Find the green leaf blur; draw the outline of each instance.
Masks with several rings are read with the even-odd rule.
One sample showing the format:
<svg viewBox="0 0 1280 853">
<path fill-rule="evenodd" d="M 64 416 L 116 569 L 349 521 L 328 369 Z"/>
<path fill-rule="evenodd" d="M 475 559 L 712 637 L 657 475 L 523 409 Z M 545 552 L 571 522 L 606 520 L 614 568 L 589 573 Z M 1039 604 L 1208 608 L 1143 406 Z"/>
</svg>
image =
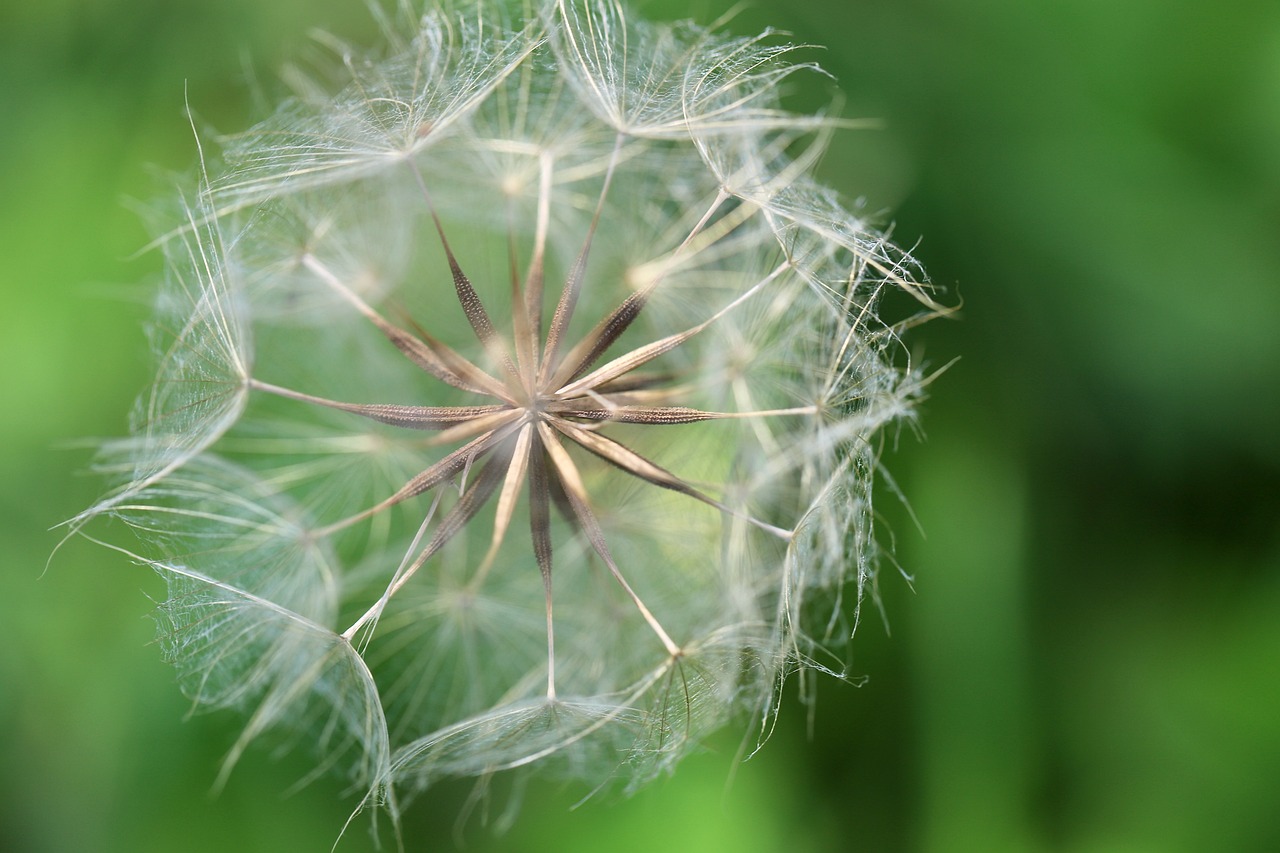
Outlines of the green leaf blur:
<svg viewBox="0 0 1280 853">
<path fill-rule="evenodd" d="M 528 791 L 514 828 L 496 836 L 479 809 L 463 831 L 468 849 L 767 851 L 1266 851 L 1280 849 L 1280 441 L 1280 5 L 1244 0 L 1208 5 L 1137 0 L 1023 4 L 1009 0 L 816 0 L 806 5 L 759 0 L 728 25 L 746 34 L 772 24 L 824 49 L 813 56 L 840 80 L 848 116 L 880 118 L 882 130 L 843 132 L 822 165 L 825 180 L 887 215 L 936 281 L 964 300 L 961 319 L 931 322 L 911 338 L 919 359 L 953 366 L 932 386 L 920 440 L 905 432 L 887 463 L 922 527 L 882 489 L 880 505 L 910 585 L 887 566 L 881 590 L 892 635 L 867 618 L 853 644 L 860 687 L 822 682 L 813 716 L 795 700 L 766 749 L 734 771 L 737 740 L 724 736 L 670 779 L 630 799 L 586 803 L 552 785 Z M 4 567 L 0 581 L 0 851 L 328 851 L 353 802 L 329 779 L 281 795 L 309 772 L 305 759 L 253 751 L 217 797 L 209 791 L 241 720 L 220 715 L 189 718 L 145 616 L 162 585 L 146 571 L 73 540 L 42 571 L 59 535 L 47 529 L 93 502 L 101 484 L 86 476 L 90 439 L 124 433 L 129 405 L 150 370 L 142 328 L 159 263 L 132 202 L 165 194 L 197 156 L 184 105 L 204 133 L 238 131 L 262 113 L 255 91 L 279 92 L 276 69 L 305 50 L 314 26 L 369 42 L 375 31 L 360 2 L 101 0 L 0 3 L 0 369 Z M 409 849 L 449 849 L 471 788 L 445 786 L 410 809 Z M 726 1 L 640 3 L 649 16 L 716 18 Z M 358 819 L 338 850 L 372 850 L 367 820 Z M 502 823 L 500 796 L 487 820 Z"/>
</svg>

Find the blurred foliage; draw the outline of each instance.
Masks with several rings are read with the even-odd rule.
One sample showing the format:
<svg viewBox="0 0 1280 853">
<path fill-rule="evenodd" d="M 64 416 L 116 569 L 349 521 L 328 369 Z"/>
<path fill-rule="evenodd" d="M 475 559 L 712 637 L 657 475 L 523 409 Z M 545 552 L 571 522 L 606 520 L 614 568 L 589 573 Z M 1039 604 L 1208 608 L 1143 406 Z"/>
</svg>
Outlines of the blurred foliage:
<svg viewBox="0 0 1280 853">
<path fill-rule="evenodd" d="M 816 710 L 792 704 L 769 747 L 733 772 L 733 737 L 685 764 L 675 778 L 631 799 L 583 805 L 553 787 L 526 792 L 523 812 L 506 837 L 470 826 L 468 849 L 1000 851 L 1259 851 L 1280 849 L 1280 677 L 1280 224 L 1280 6 L 1268 0 L 1205 4 L 1132 0 L 1029 4 L 1006 0 L 829 0 L 793 5 L 760 0 L 729 23 L 743 33 L 771 23 L 827 50 L 814 56 L 840 80 L 848 115 L 882 118 L 884 130 L 841 135 L 823 165 L 827 180 L 893 214 L 896 235 L 965 306 L 961 320 L 936 322 L 915 334 L 918 357 L 936 366 L 960 359 L 935 385 L 922 419 L 926 442 L 905 433 L 887 461 L 925 533 L 885 489 L 881 504 L 910 585 L 887 566 L 881 590 L 893 635 L 866 619 L 854 646 L 867 687 L 822 683 Z M 278 92 L 272 71 L 305 46 L 308 28 L 327 27 L 367 42 L 373 30 L 359 2 L 139 0 L 0 2 L 0 376 L 5 563 L 0 592 L 0 849 L 16 851 L 326 850 L 347 815 L 341 790 L 326 780 L 282 798 L 306 763 L 255 753 L 216 798 L 208 790 L 239 721 L 215 716 L 182 721 L 183 704 L 144 620 L 157 581 L 81 542 L 69 543 L 40 574 L 57 536 L 46 529 L 90 503 L 98 484 L 73 474 L 88 463 L 86 437 L 118 435 L 149 367 L 141 327 L 158 258 L 134 253 L 149 237 L 127 201 L 161 194 L 196 157 L 183 105 L 190 103 L 202 130 L 237 130 L 255 116 L 255 87 Z M 445 788 L 412 810 L 409 837 L 446 847 L 469 790 Z M 714 19 L 728 4 L 651 0 L 649 14 Z M 369 849 L 363 823 L 339 849 Z"/>
</svg>

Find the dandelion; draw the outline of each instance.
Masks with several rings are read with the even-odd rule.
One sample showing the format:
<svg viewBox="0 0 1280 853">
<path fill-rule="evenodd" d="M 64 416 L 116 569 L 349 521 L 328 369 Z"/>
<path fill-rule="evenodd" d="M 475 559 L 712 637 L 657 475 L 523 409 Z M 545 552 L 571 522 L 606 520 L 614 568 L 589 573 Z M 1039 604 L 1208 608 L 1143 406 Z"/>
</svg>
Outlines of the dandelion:
<svg viewBox="0 0 1280 853">
<path fill-rule="evenodd" d="M 249 719 L 223 773 L 255 738 L 269 734 L 308 748 L 392 815 L 438 779 L 530 772 L 632 788 L 670 769 L 708 733 L 736 719 L 768 736 L 785 680 L 803 671 L 843 672 L 832 646 L 846 639 L 877 568 L 871 493 L 882 429 L 910 418 L 924 382 L 903 356 L 897 326 L 877 319 L 881 296 L 894 289 L 916 296 L 925 315 L 939 311 L 915 265 L 809 174 L 836 120 L 788 113 L 779 84 L 813 69 L 771 34 L 739 40 L 691 25 L 646 25 L 609 0 L 544 0 L 517 11 L 462 3 L 418 12 L 405 3 L 385 21 L 387 51 L 370 57 L 330 40 L 346 82 L 333 94 L 313 79 L 272 118 L 225 144 L 222 167 L 208 169 L 186 223 L 169 237 L 172 274 L 160 307 L 161 369 L 130 438 L 107 450 L 117 487 L 75 523 L 110 515 L 137 532 L 139 546 L 114 545 L 168 580 L 159 636 L 196 707 L 237 709 Z"/>
</svg>

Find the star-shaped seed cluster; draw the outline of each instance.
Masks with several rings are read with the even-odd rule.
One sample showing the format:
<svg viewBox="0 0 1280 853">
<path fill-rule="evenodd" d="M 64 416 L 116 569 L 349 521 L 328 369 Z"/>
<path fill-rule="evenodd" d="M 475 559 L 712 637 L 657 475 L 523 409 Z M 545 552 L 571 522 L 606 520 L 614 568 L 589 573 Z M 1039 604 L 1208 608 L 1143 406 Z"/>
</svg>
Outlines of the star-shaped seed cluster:
<svg viewBox="0 0 1280 853">
<path fill-rule="evenodd" d="M 871 493 L 883 427 L 910 418 L 923 381 L 904 359 L 899 332 L 939 309 L 910 260 L 809 175 L 838 121 L 786 112 L 777 87 L 808 67 L 768 35 L 742 40 L 687 25 L 646 25 L 609 0 L 546 0 L 525 21 L 501 9 L 461 4 L 385 20 L 388 48 L 376 57 L 336 44 L 348 82 L 335 93 L 309 83 L 271 119 L 226 143 L 221 167 L 210 164 L 181 224 L 162 238 L 171 273 L 157 310 L 158 380 L 138 406 L 134 436 L 105 448 L 102 465 L 120 485 L 71 524 L 78 532 L 99 515 L 124 520 L 144 544 L 112 546 L 155 568 L 169 584 L 159 615 L 163 644 L 196 706 L 239 708 L 249 721 L 226 766 L 253 740 L 270 733 L 310 747 L 392 813 L 439 778 L 537 770 L 596 784 L 615 777 L 636 785 L 669 768 L 707 733 L 738 717 L 769 731 L 784 680 L 811 669 L 841 674 L 840 654 L 877 565 Z M 888 294 L 923 307 L 892 324 L 879 318 Z"/>
</svg>

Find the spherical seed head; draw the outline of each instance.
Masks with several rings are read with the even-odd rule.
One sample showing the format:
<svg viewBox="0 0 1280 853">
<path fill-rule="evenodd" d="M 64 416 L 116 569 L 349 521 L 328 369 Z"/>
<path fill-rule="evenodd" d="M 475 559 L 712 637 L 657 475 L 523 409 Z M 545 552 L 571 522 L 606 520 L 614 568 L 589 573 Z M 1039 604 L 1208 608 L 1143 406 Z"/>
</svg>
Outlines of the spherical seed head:
<svg viewBox="0 0 1280 853">
<path fill-rule="evenodd" d="M 347 83 L 332 94 L 315 85 L 227 146 L 225 171 L 210 175 L 188 220 L 171 240 L 175 260 L 160 373 L 132 440 L 119 447 L 123 483 L 76 524 L 105 513 L 124 519 L 144 541 L 141 556 L 169 580 L 171 598 L 161 609 L 162 638 L 196 704 L 243 709 L 251 721 L 230 760 L 255 736 L 277 730 L 311 744 L 391 810 L 441 777 L 533 770 L 597 783 L 614 777 L 634 786 L 669 768 L 708 733 L 737 718 L 769 724 L 784 680 L 799 669 L 841 670 L 826 648 L 851 621 L 876 568 L 871 492 L 881 429 L 911 416 L 921 377 L 902 365 L 898 328 L 877 318 L 882 293 L 901 288 L 936 310 L 914 265 L 808 175 L 833 122 L 787 112 L 777 91 L 781 81 L 810 70 L 772 37 L 731 38 L 693 26 L 638 23 L 617 2 L 542 1 L 526 15 L 465 3 L 400 14 L 411 26 L 389 27 L 387 52 L 371 58 L 338 47 Z"/>
</svg>

